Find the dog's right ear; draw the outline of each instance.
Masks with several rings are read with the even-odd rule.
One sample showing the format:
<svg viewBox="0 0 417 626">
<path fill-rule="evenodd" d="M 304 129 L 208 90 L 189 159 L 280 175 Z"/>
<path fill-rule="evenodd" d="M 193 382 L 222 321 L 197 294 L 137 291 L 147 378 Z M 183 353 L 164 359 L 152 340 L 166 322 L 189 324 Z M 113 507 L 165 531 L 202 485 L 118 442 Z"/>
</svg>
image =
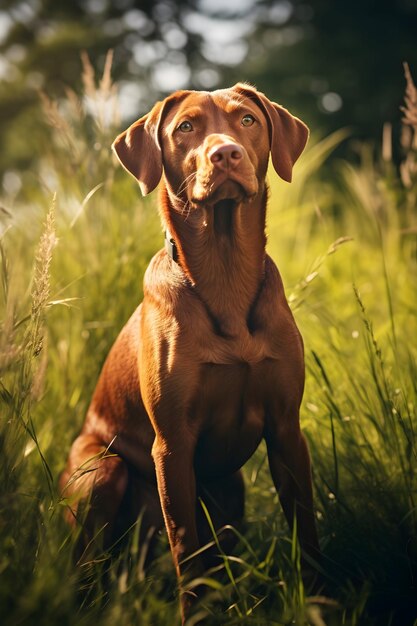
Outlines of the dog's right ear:
<svg viewBox="0 0 417 626">
<path fill-rule="evenodd" d="M 133 175 L 138 181 L 142 194 L 146 195 L 155 189 L 161 178 L 163 169 L 161 149 L 159 144 L 158 131 L 162 103 L 158 102 L 154 107 L 151 112 L 141 118 L 134 123 L 124 132 L 119 135 L 112 144 L 112 148 L 125 169 Z"/>
<path fill-rule="evenodd" d="M 155 189 L 161 178 L 163 170 L 163 160 L 159 136 L 161 124 L 172 107 L 181 102 L 191 91 L 178 90 L 164 100 L 156 103 L 150 112 L 135 122 L 124 132 L 117 137 L 111 146 L 124 168 L 138 180 L 142 194 L 146 195 Z"/>
</svg>

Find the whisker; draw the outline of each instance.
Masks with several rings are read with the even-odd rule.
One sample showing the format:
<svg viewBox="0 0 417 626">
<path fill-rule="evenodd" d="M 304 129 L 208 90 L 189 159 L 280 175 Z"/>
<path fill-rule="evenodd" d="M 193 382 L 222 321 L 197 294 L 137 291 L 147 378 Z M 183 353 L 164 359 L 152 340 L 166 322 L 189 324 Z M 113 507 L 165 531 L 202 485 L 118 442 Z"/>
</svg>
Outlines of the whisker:
<svg viewBox="0 0 417 626">
<path fill-rule="evenodd" d="M 197 172 L 192 172 L 191 174 L 184 179 L 180 186 L 178 190 L 178 195 L 184 191 L 187 185 L 193 178 L 195 179 L 197 174 L 195 173 Z"/>
<path fill-rule="evenodd" d="M 187 221 L 190 215 L 191 211 L 191 203 L 187 200 L 184 204 L 183 208 L 181 212 L 182 215 L 186 214 L 185 215 L 184 221 Z"/>
</svg>

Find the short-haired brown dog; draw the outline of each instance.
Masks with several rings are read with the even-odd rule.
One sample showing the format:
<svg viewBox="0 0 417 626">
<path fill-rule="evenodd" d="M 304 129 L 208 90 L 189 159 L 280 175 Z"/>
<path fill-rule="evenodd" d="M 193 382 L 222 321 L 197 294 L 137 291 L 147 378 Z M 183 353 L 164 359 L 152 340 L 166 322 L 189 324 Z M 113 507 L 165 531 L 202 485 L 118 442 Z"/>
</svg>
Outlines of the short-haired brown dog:
<svg viewBox="0 0 417 626">
<path fill-rule="evenodd" d="M 309 452 L 298 422 L 304 383 L 303 343 L 286 300 L 280 274 L 265 250 L 265 222 L 268 191 L 265 181 L 270 153 L 274 168 L 282 179 L 291 182 L 293 165 L 305 147 L 309 130 L 301 121 L 249 85 L 238 84 L 231 88 L 212 92 L 179 91 L 166 98 L 115 140 L 113 147 L 122 165 L 138 180 L 143 194 L 151 192 L 160 182 L 159 207 L 168 245 L 154 256 L 144 276 L 144 299 L 119 335 L 103 367 L 82 431 L 73 444 L 61 484 L 64 494 L 79 502 L 89 498 L 89 509 L 83 524 L 88 539 L 98 526 L 104 526 L 104 540 L 108 543 L 143 510 L 143 524 L 148 528 L 166 528 L 176 570 L 181 582 L 182 621 L 189 613 L 194 596 L 186 591 L 186 582 L 204 572 L 203 555 L 190 558 L 208 538 L 206 521 L 198 498 L 203 497 L 216 529 L 238 522 L 244 510 L 244 487 L 240 469 L 265 438 L 271 474 L 287 520 L 292 528 L 296 515 L 298 539 L 304 554 L 318 555 L 318 544 L 314 518 Z M 74 522 L 77 518 L 77 504 L 73 504 Z"/>
</svg>

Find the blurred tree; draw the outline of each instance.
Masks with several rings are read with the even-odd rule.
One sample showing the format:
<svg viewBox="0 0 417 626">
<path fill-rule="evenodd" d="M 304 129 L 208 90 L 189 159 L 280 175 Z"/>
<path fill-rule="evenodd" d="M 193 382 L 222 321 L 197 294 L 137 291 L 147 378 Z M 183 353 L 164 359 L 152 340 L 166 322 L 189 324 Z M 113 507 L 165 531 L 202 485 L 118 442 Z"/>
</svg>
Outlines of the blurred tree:
<svg viewBox="0 0 417 626">
<path fill-rule="evenodd" d="M 404 85 L 401 62 L 408 60 L 412 73 L 417 66 L 417 4 L 415 0 L 352 0 L 348 3 L 323 0 L 218 0 L 41 0 L 2 0 L 0 14 L 0 175 L 7 192 L 19 185 L 9 171 L 29 169 L 37 158 L 45 137 L 39 94 L 41 90 L 58 99 L 68 86 L 79 90 L 81 79 L 80 51 L 85 50 L 99 72 L 103 69 L 107 49 L 114 48 L 113 77 L 119 82 L 121 111 L 127 122 L 144 112 L 157 99 L 178 88 L 210 89 L 239 80 L 250 80 L 269 95 L 301 116 L 313 127 L 327 131 L 346 125 L 353 126 L 357 135 L 364 137 L 379 135 L 384 121 L 397 118 Z"/>
<path fill-rule="evenodd" d="M 53 97 L 59 98 L 68 86 L 79 91 L 81 82 L 81 51 L 86 50 L 96 68 L 103 69 L 106 52 L 110 48 L 114 48 L 113 76 L 121 81 L 121 98 L 125 105 L 127 117 L 136 115 L 158 97 L 162 90 L 154 75 L 161 63 L 169 57 L 173 69 L 184 68 L 186 84 L 187 61 L 192 60 L 199 48 L 199 38 L 192 33 L 185 33 L 181 26 L 181 14 L 192 10 L 193 2 L 189 0 L 176 3 L 165 0 L 118 0 L 112 3 L 105 0 L 3 0 L 0 16 L 0 139 L 3 149 L 0 154 L 0 173 L 11 167 L 22 169 L 29 167 L 37 153 L 39 135 L 43 132 L 39 93 L 42 89 Z"/>
<path fill-rule="evenodd" d="M 314 128 L 318 127 L 327 132 L 345 126 L 351 127 L 356 137 L 365 138 L 375 137 L 380 138 L 384 122 L 397 120 L 399 129 L 400 111 L 405 85 L 403 62 L 408 61 L 412 72 L 417 70 L 417 0 L 352 0 L 348 2 L 323 0 L 283 0 L 274 4 L 265 4 L 257 19 L 258 27 L 250 41 L 250 52 L 244 66 L 245 76 L 286 106 L 296 111 Z M 239 68 L 229 73 L 229 81 L 243 75 Z"/>
</svg>

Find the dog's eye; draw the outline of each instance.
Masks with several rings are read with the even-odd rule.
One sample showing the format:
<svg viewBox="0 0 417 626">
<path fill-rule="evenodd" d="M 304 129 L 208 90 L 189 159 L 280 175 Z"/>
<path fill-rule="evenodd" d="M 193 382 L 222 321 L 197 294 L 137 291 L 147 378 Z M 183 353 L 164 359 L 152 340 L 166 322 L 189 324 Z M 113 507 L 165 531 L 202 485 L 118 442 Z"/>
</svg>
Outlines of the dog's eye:
<svg viewBox="0 0 417 626">
<path fill-rule="evenodd" d="M 248 127 L 254 124 L 255 120 L 255 119 L 251 114 L 247 114 L 242 118 L 241 123 L 243 126 Z"/>
<path fill-rule="evenodd" d="M 183 121 L 178 127 L 178 128 L 180 131 L 185 133 L 190 132 L 194 129 L 193 128 L 192 124 L 188 121 Z"/>
</svg>

